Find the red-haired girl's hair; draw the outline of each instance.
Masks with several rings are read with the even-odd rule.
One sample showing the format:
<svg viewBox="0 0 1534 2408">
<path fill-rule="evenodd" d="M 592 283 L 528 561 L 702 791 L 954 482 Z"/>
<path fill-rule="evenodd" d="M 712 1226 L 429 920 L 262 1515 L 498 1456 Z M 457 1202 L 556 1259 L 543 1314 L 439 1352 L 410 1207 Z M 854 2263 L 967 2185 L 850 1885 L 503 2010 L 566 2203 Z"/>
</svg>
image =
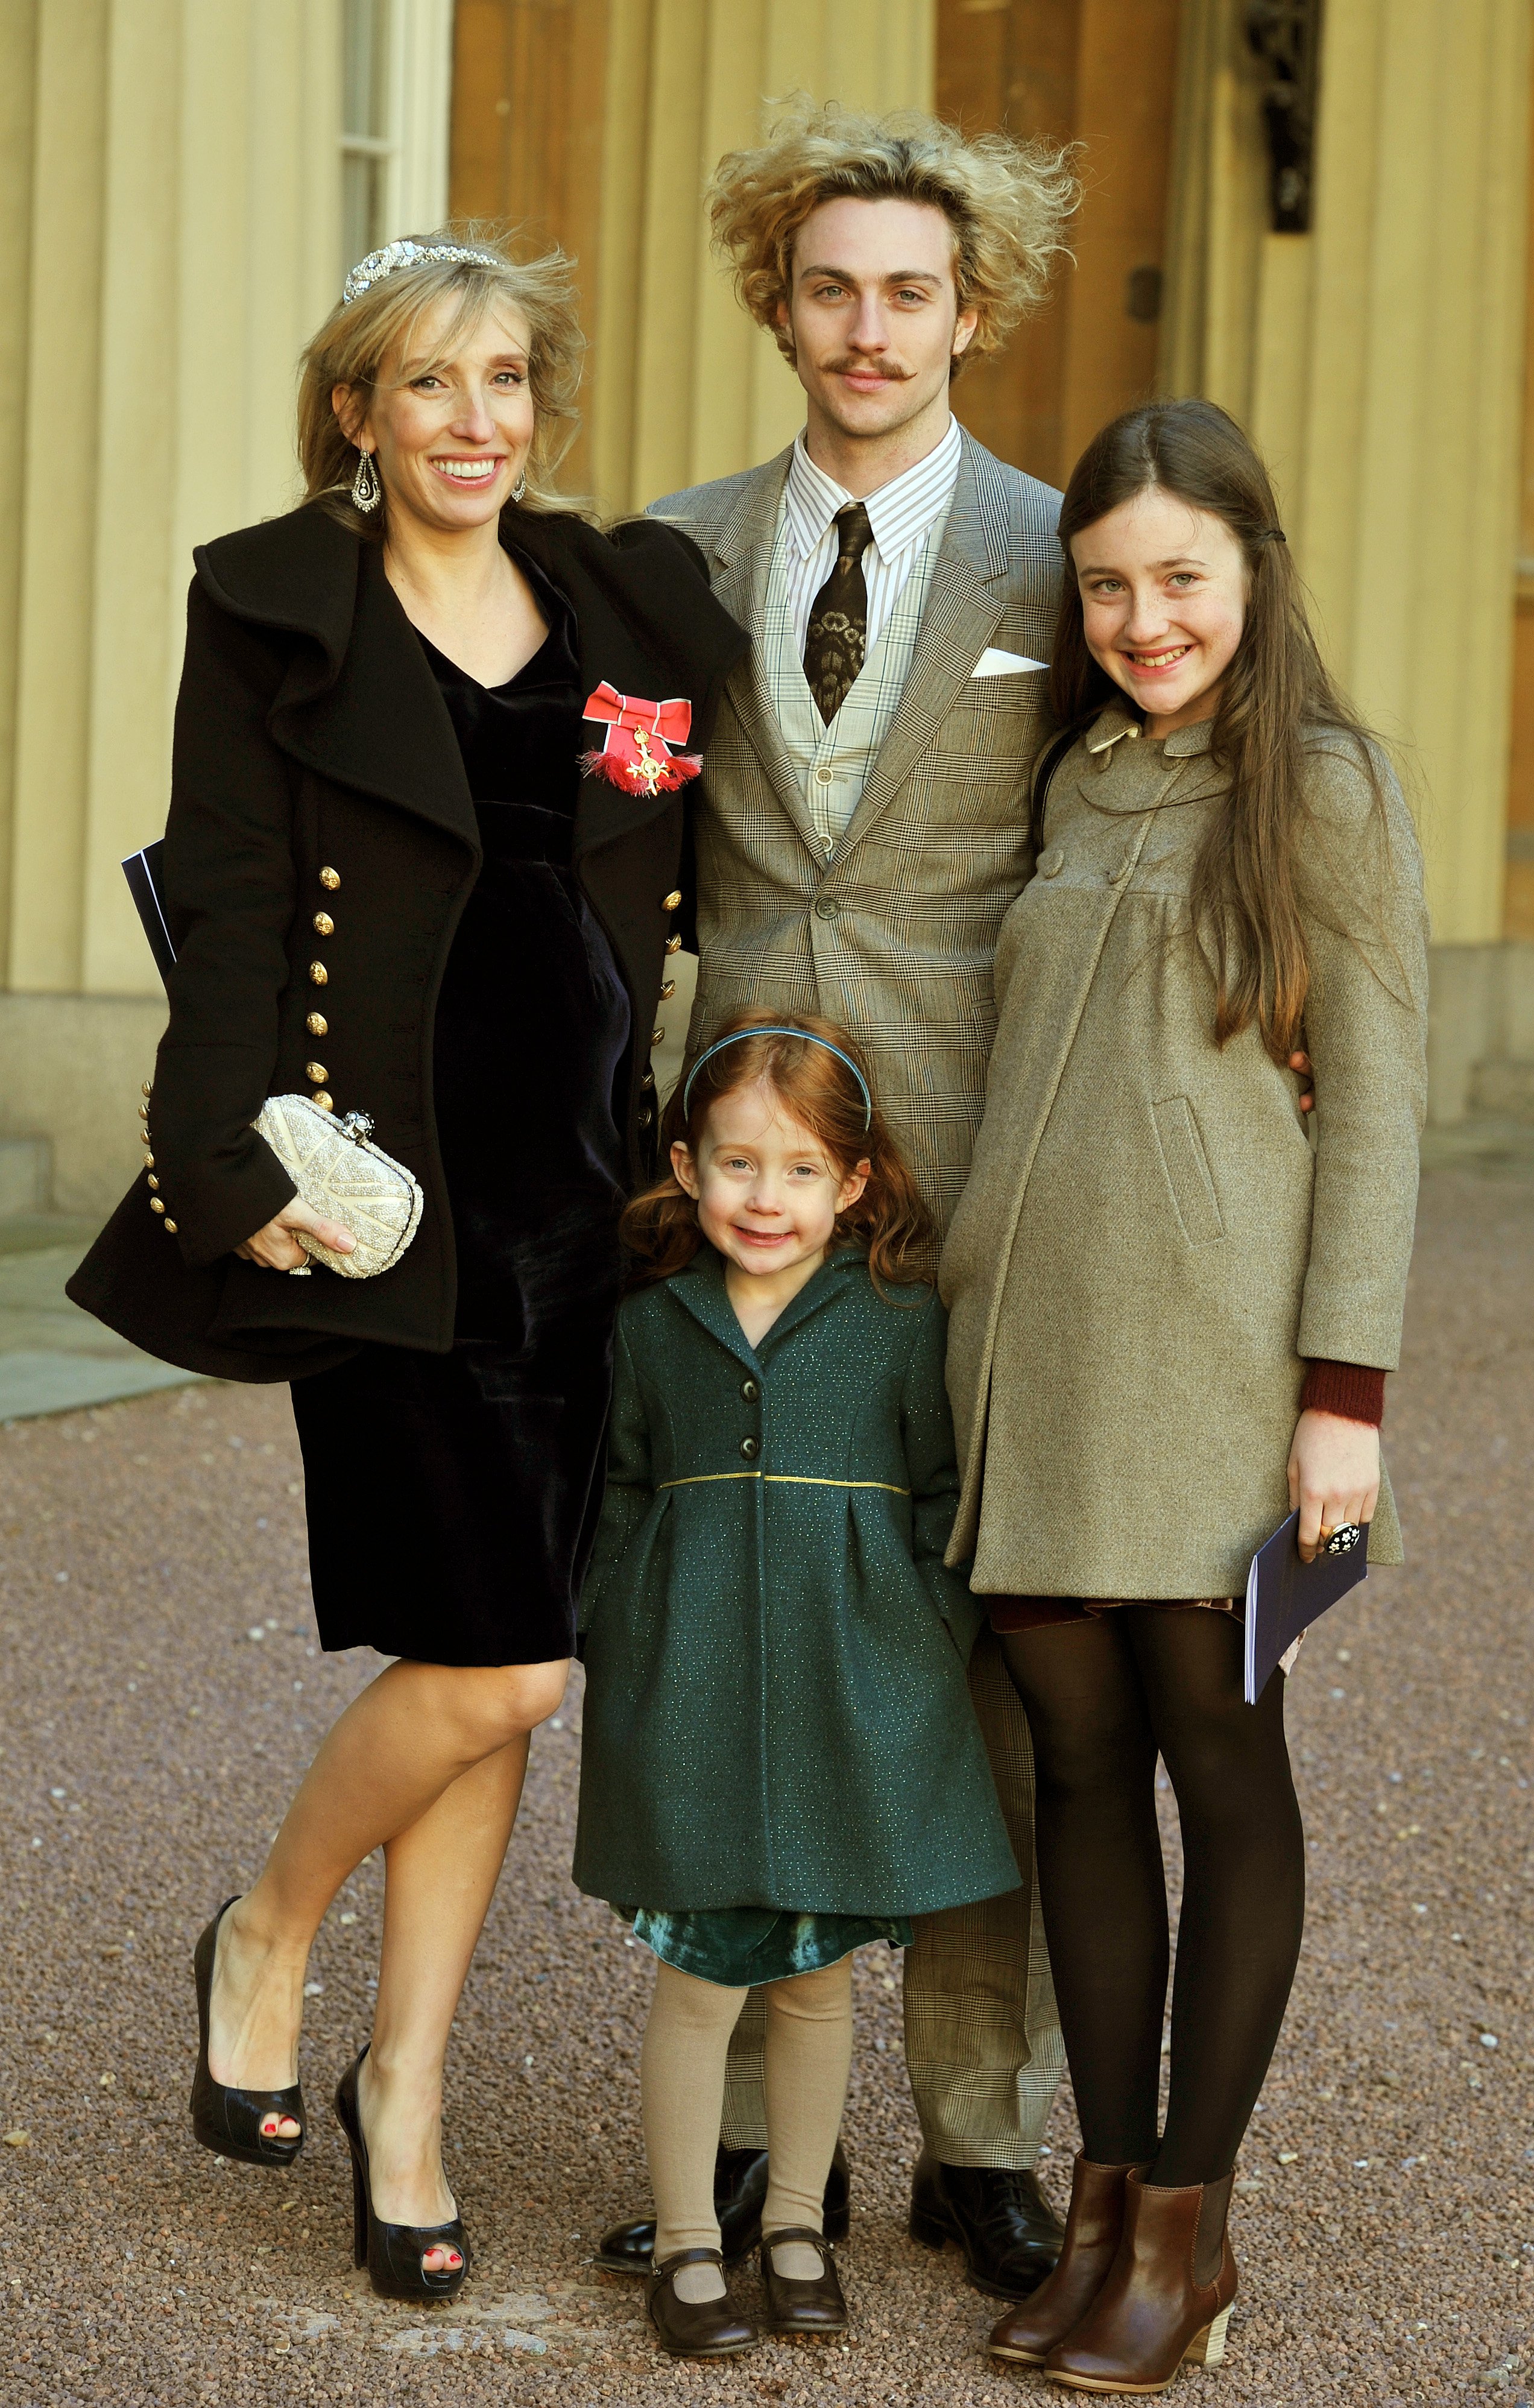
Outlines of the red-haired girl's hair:
<svg viewBox="0 0 1534 2408">
<path fill-rule="evenodd" d="M 868 1077 L 862 1051 L 845 1029 L 819 1017 L 756 1010 L 733 1015 L 710 1040 L 740 1038 L 701 1065 L 684 1109 L 685 1075 L 666 1108 L 661 1131 L 663 1152 L 681 1140 L 697 1155 L 710 1108 L 727 1096 L 763 1081 L 777 1094 L 786 1113 L 813 1133 L 839 1175 L 850 1178 L 864 1160 L 870 1166 L 863 1195 L 837 1217 L 832 1243 L 855 1243 L 865 1251 L 875 1285 L 907 1285 L 927 1280 L 936 1230 L 907 1163 L 874 1101 L 867 1127 L 865 1097 L 851 1071 L 827 1047 L 838 1046 Z M 631 1284 L 641 1285 L 666 1279 L 690 1263 L 704 1242 L 694 1202 L 670 1172 L 632 1199 L 622 1218 L 622 1235 L 630 1258 Z"/>
</svg>

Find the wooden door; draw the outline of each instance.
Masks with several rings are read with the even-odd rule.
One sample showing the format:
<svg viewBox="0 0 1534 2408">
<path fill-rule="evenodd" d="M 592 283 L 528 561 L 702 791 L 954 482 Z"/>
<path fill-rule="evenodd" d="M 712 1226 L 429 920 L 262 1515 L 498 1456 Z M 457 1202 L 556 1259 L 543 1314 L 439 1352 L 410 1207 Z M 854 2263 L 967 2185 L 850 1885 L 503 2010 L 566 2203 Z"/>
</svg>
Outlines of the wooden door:
<svg viewBox="0 0 1534 2408">
<path fill-rule="evenodd" d="M 1069 239 L 1075 261 L 1060 261 L 1046 308 L 1016 332 L 1004 354 L 965 371 L 955 387 L 954 407 L 963 423 L 997 455 L 1053 484 L 1062 484 L 1091 435 L 1113 414 L 1154 394 L 1171 148 L 1179 0 L 1139 0 L 1132 10 L 1117 0 L 939 0 L 938 113 L 970 131 L 1004 130 L 1019 136 L 1076 143 L 1084 200 Z"/>
</svg>

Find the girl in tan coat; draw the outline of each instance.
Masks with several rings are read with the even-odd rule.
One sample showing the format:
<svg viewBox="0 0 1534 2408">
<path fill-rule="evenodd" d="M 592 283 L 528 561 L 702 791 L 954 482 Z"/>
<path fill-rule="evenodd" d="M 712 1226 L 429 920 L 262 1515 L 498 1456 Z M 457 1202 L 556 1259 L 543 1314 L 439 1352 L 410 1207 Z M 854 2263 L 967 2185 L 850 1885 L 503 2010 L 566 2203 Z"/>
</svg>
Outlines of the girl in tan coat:
<svg viewBox="0 0 1534 2408">
<path fill-rule="evenodd" d="M 1043 1914 L 1084 2141 L 1058 2271 L 996 2329 L 992 2349 L 1087 2391 L 1159 2392 L 1184 2360 L 1217 2361 L 1237 2275 L 1224 2229 L 1236 2154 L 1278 2037 L 1301 1937 L 1305 1851 L 1283 1729 L 1283 1680 L 1245 1706 L 1238 1598 L 1253 1552 L 1297 1506 L 1302 1553 L 1345 1524 L 1369 1525 L 1372 1560 L 1399 1560 L 1398 1531 L 1378 1450 L 1384 1375 L 1398 1360 L 1425 1093 L 1426 930 L 1417 841 L 1386 761 L 1331 685 L 1315 649 L 1266 472 L 1238 426 L 1210 403 L 1187 401 L 1133 410 L 1096 437 L 1069 481 L 1059 527 L 1068 566 L 1052 677 L 1063 738 L 1040 776 L 1038 873 L 1008 914 L 996 957 L 999 1025 L 973 1171 L 942 1261 L 964 1487 L 949 1560 L 973 1559 L 1034 1734 Z M 1169 1937 L 1153 1788 L 1158 1752 L 1176 1789 L 1185 1852 L 1167 2121 L 1156 2123 Z M 1301 1043 L 1314 1059 L 1319 1104 L 1307 1127 L 1288 1064 Z"/>
</svg>

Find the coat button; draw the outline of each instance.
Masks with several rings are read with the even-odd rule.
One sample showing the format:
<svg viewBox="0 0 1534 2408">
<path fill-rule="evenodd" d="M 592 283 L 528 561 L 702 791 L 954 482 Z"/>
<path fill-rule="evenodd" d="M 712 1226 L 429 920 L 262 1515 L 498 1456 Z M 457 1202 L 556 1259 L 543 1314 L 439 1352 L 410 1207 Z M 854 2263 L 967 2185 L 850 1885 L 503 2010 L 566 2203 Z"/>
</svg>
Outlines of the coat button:
<svg viewBox="0 0 1534 2408">
<path fill-rule="evenodd" d="M 673 979 L 664 982 L 660 991 L 660 997 L 662 1001 L 667 1000 L 676 994 L 676 981 Z"/>
<path fill-rule="evenodd" d="M 759 1440 L 753 1436 L 748 1436 L 740 1441 L 739 1453 L 747 1460 L 754 1460 L 760 1451 Z"/>
<path fill-rule="evenodd" d="M 328 1032 L 328 1024 L 324 1016 L 317 1011 L 308 1014 L 306 1025 L 307 1031 L 314 1038 L 323 1038 Z"/>
<path fill-rule="evenodd" d="M 318 873 L 320 883 L 326 889 L 333 892 L 337 890 L 341 882 L 338 872 L 333 867 L 327 866 L 322 867 Z"/>
<path fill-rule="evenodd" d="M 310 1099 L 317 1109 L 326 1112 L 332 1111 L 334 1108 L 333 1096 L 322 1087 Z"/>
<path fill-rule="evenodd" d="M 672 955 L 681 949 L 681 938 L 680 934 L 674 934 L 667 941 L 665 950 L 667 955 Z"/>
<path fill-rule="evenodd" d="M 329 1075 L 325 1067 L 321 1063 L 311 1060 L 305 1065 L 305 1075 L 311 1083 L 323 1086 L 327 1081 Z"/>
<path fill-rule="evenodd" d="M 141 1082 L 141 1093 L 147 1100 L 152 1096 L 152 1087 L 151 1082 Z"/>
<path fill-rule="evenodd" d="M 641 1086 L 647 1089 L 653 1089 L 655 1082 L 653 1071 L 647 1068 L 641 1077 Z"/>
<path fill-rule="evenodd" d="M 664 1025 L 657 1025 L 652 1031 L 651 1042 L 652 1046 L 657 1046 L 664 1042 L 666 1036 L 666 1030 Z"/>
<path fill-rule="evenodd" d="M 817 782 L 823 785 L 827 785 L 834 781 L 834 773 L 828 767 L 822 767 L 816 770 L 815 774 Z"/>
<path fill-rule="evenodd" d="M 323 910 L 313 915 L 312 925 L 315 931 L 323 938 L 328 937 L 334 933 L 335 924 L 330 915 Z"/>
<path fill-rule="evenodd" d="M 148 1185 L 151 1191 L 157 1191 L 160 1183 L 156 1176 L 151 1173 L 148 1178 Z"/>
<path fill-rule="evenodd" d="M 1047 879 L 1054 878 L 1063 867 L 1065 856 L 1061 848 L 1051 847 L 1039 855 L 1037 864 L 1038 874 Z"/>
<path fill-rule="evenodd" d="M 177 1234 L 178 1225 L 175 1220 L 167 1217 L 163 1224 L 165 1233 L 173 1235 Z"/>
<path fill-rule="evenodd" d="M 679 908 L 682 900 L 681 891 L 673 889 L 662 898 L 660 906 L 663 911 L 670 911 Z"/>
<path fill-rule="evenodd" d="M 166 1210 L 165 1202 L 157 1196 L 151 1196 L 151 1209 L 154 1213 L 163 1215 Z"/>
<path fill-rule="evenodd" d="M 640 1129 L 648 1129 L 652 1124 L 654 1116 L 652 1108 L 648 1105 L 644 1105 L 639 1111 L 637 1116 L 638 1125 Z"/>
<path fill-rule="evenodd" d="M 741 1384 L 740 1392 L 743 1399 L 749 1403 L 756 1402 L 759 1393 L 758 1383 L 753 1379 L 748 1377 Z"/>
<path fill-rule="evenodd" d="M 153 1169 L 155 1159 L 151 1152 L 147 1152 L 143 1157 L 144 1167 L 148 1169 Z M 148 1140 L 146 1136 L 146 1144 Z"/>
<path fill-rule="evenodd" d="M 141 1143 L 149 1148 L 152 1142 L 151 1133 L 146 1126 L 138 1132 Z M 152 1161 L 152 1155 L 148 1155 L 145 1159 Z"/>
<path fill-rule="evenodd" d="M 1125 884 L 1130 877 L 1133 866 L 1132 858 L 1126 857 L 1119 865 L 1108 872 L 1108 882 L 1116 886 Z"/>
<path fill-rule="evenodd" d="M 147 1105 L 141 1104 L 137 1109 L 138 1117 L 143 1121 L 148 1122 L 149 1114 Z"/>
<path fill-rule="evenodd" d="M 324 986 L 328 982 L 328 971 L 323 962 L 312 961 L 308 968 L 308 976 L 311 982 L 317 986 Z"/>
<path fill-rule="evenodd" d="M 837 897 L 830 896 L 819 897 L 814 906 L 815 914 L 824 920 L 834 920 L 841 912 L 842 905 Z"/>
</svg>

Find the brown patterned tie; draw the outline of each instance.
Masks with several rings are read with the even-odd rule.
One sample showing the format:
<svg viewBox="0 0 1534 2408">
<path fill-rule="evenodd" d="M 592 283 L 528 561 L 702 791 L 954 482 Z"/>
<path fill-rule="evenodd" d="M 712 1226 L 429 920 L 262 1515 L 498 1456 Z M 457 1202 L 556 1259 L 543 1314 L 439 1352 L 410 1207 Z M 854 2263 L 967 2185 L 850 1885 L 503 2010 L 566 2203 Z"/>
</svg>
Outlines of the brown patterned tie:
<svg viewBox="0 0 1534 2408">
<path fill-rule="evenodd" d="M 837 560 L 811 605 L 803 660 L 807 680 L 824 724 L 830 724 L 863 668 L 867 646 L 867 597 L 862 561 L 872 536 L 867 506 L 854 502 L 836 512 L 839 544 Z"/>
</svg>

